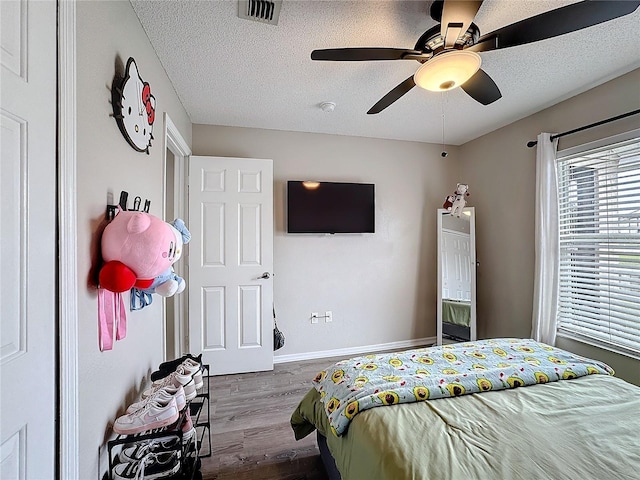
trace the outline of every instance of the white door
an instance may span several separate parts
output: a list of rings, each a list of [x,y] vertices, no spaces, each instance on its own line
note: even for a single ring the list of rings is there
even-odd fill
[[[56,328],[56,209],[56,136],[56,1],[1,0],[0,6],[1,68],[0,120],[1,124],[0,156],[0,297],[0,412],[0,479],[55,479],[56,360],[55,356]]]
[[[189,294],[189,351],[194,354],[203,353],[203,361],[210,365],[211,375],[273,370],[273,286],[272,282],[273,262],[273,177],[272,160],[193,156],[189,162],[189,228],[192,235],[188,248],[189,277],[187,287]]]
[[[470,235],[468,234],[443,230],[442,235],[442,294],[443,298],[456,300],[467,301],[471,301],[471,268],[470,245]]]

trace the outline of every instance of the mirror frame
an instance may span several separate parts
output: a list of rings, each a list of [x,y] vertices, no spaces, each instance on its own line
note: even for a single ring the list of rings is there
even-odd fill
[[[477,261],[476,256],[475,211],[475,207],[464,207],[463,214],[469,212],[470,228],[470,237],[471,253],[470,257],[471,291],[470,333],[470,341],[475,341],[477,337],[476,300],[477,299],[476,290]],[[437,315],[436,319],[437,327],[437,345],[442,345],[443,339],[442,314],[442,272],[443,268],[442,263],[442,247],[443,215],[450,215],[449,211],[445,209],[437,209]]]

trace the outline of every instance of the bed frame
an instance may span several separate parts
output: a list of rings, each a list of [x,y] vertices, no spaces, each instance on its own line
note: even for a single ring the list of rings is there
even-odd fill
[[[316,430],[317,435],[317,443],[320,451],[320,455],[326,472],[328,476],[329,480],[342,480],[341,476],[337,468],[335,461],[328,448],[326,438],[321,433]]]
[[[470,327],[466,327],[458,325],[445,322],[442,322],[442,331],[443,335],[458,341],[469,341],[471,338],[471,331]]]

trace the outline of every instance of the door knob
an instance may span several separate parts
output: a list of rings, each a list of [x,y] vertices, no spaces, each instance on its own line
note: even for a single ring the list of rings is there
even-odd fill
[[[258,278],[263,279],[268,279],[270,278],[270,274],[269,272],[265,272]]]

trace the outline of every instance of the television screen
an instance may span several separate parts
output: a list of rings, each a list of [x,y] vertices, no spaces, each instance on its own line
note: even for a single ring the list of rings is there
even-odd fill
[[[374,184],[326,182],[288,181],[287,186],[287,233],[373,233],[375,224],[375,205]]]

